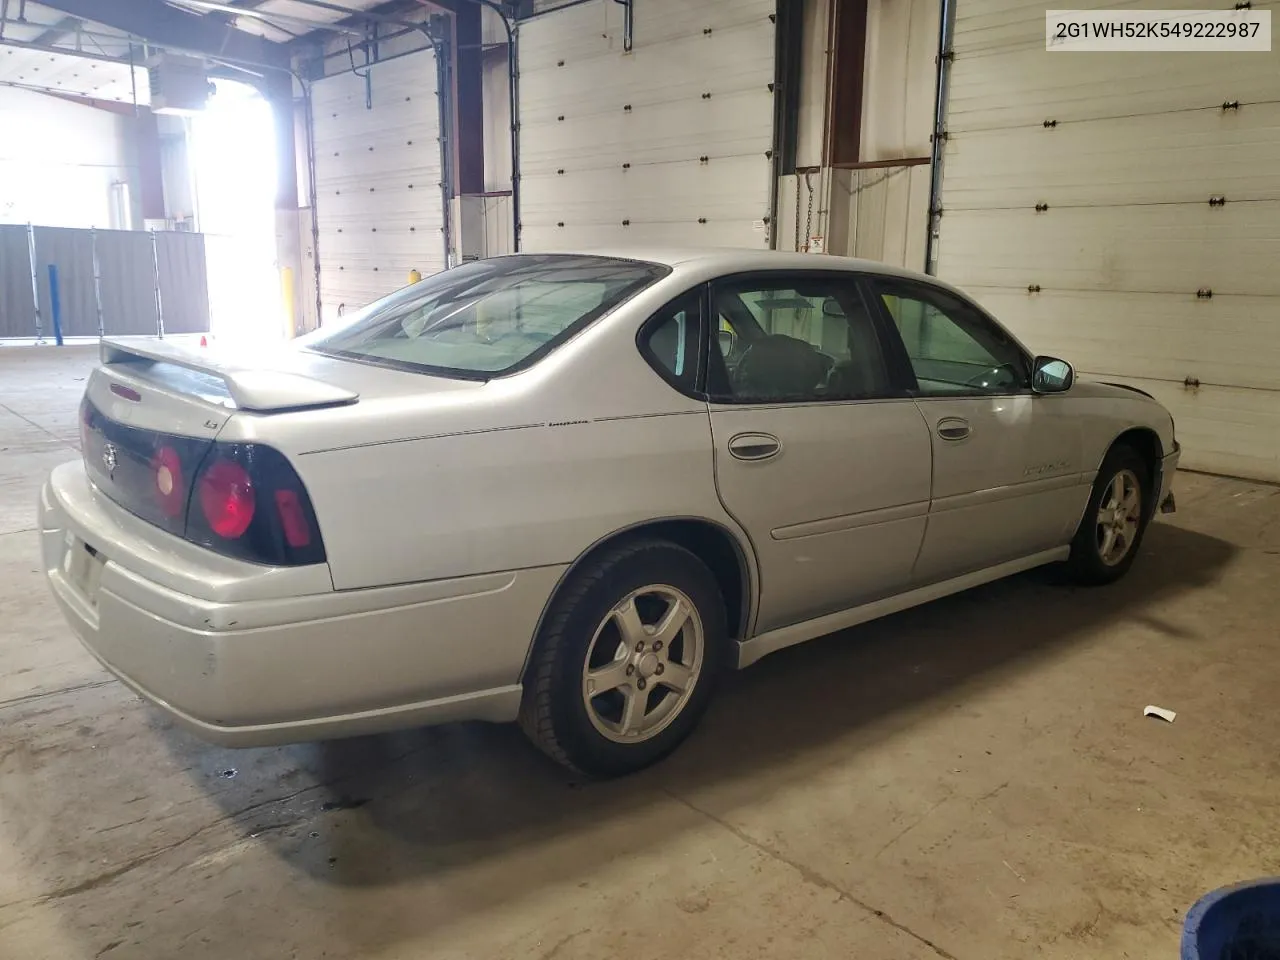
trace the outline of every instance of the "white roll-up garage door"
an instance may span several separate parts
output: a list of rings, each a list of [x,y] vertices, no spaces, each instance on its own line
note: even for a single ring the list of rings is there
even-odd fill
[[[411,269],[426,276],[445,267],[444,204],[441,188],[440,117],[435,56],[428,49],[371,65],[368,86],[363,76],[347,72],[314,81],[312,95],[316,204],[322,321],[328,321],[406,285]]]
[[[966,288],[1037,350],[1071,359],[1086,378],[1126,382],[1154,394],[1173,412],[1187,468],[1280,481],[1280,130],[1280,69],[1273,53],[1048,53],[1045,49],[1045,3],[957,0],[942,188],[938,274]],[[1204,6],[1161,0],[1160,8]]]
[[[774,0],[637,0],[632,52],[623,51],[623,6],[613,0],[596,0],[522,21],[519,26],[521,200],[522,244],[524,250],[584,248],[613,244],[667,243],[767,247],[773,134]]]

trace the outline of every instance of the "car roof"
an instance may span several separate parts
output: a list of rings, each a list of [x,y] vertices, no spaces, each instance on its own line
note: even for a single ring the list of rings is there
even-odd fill
[[[604,257],[649,262],[674,268],[695,266],[714,273],[729,273],[758,270],[789,270],[800,269],[820,271],[843,270],[936,281],[920,272],[903,269],[875,261],[827,255],[741,248],[730,248],[662,246],[623,246],[592,249],[545,250],[539,253]]]

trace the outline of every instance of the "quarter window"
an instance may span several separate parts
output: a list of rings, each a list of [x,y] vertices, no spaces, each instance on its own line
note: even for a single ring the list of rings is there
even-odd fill
[[[878,295],[900,334],[921,395],[987,395],[1017,392],[1028,388],[1027,362],[1022,350],[1011,337],[974,307],[940,290],[924,289],[915,285],[879,282],[875,285]]]
[[[805,280],[730,282],[715,286],[714,302],[718,318],[718,350],[712,351],[708,388],[714,399],[731,402],[757,402],[843,400],[885,396],[889,391],[889,380],[875,325],[855,283],[851,279],[819,277]]]
[[[695,392],[699,362],[701,292],[696,290],[664,308],[650,320],[641,333],[640,341],[643,352],[651,364],[674,386],[686,393]]]

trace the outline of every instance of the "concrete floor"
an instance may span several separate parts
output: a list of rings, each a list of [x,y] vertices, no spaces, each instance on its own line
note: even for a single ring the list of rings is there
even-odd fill
[[[1178,515],[1153,527],[1131,577],[1113,588],[1078,592],[1040,571],[776,655],[729,681],[699,733],[665,765],[619,783],[579,785],[528,747],[515,729],[473,724],[337,743],[238,752],[211,748],[174,728],[103,672],[66,629],[40,577],[33,503],[45,472],[76,453],[75,409],[93,354],[85,350],[0,346],[0,958],[407,958],[792,957],[887,958],[1175,958],[1182,914],[1198,895],[1223,883],[1280,872],[1280,764],[1272,712],[1280,689],[1280,490],[1247,483],[1180,474]],[[1174,725],[1141,716],[1148,702],[1178,710]]]

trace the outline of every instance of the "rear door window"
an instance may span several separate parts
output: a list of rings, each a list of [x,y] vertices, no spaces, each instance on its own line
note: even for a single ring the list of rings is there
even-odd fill
[[[713,351],[708,387],[715,398],[730,402],[816,401],[862,399],[888,396],[892,389],[875,322],[853,277],[816,276],[727,281],[716,285],[712,296],[718,319],[718,351]]]

